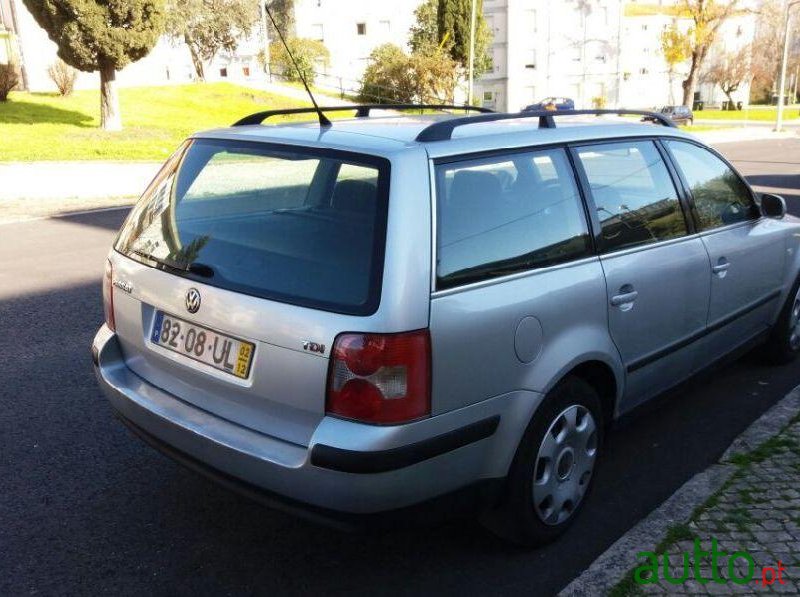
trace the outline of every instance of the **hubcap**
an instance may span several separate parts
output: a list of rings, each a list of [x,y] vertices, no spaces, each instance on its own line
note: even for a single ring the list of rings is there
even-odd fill
[[[791,349],[794,351],[800,350],[800,288],[794,299],[791,314],[789,320],[789,341]]]
[[[574,513],[588,488],[595,464],[597,453],[597,428],[596,423],[590,411],[581,405],[572,405],[555,417],[544,437],[538,451],[535,465],[533,485],[533,502],[536,513],[543,522],[549,525],[556,525],[562,523]],[[800,321],[800,296],[798,296],[798,318]]]

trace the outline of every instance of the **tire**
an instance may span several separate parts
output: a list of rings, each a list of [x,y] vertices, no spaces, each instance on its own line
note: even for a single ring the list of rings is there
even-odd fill
[[[595,389],[582,379],[568,376],[548,393],[525,432],[516,453],[507,478],[505,491],[500,506],[486,513],[481,522],[492,532],[516,544],[530,547],[543,545],[554,540],[564,533],[574,521],[589,494],[602,444],[603,423],[600,399]],[[572,419],[578,424],[569,424]]]
[[[800,354],[800,277],[795,282],[782,309],[765,347],[765,355],[769,363],[778,365],[790,363]]]

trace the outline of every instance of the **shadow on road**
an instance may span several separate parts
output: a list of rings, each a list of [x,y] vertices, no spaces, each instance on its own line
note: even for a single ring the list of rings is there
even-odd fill
[[[5,487],[0,494],[4,548],[0,556],[0,594],[15,594],[22,589],[43,592],[99,592],[236,593],[349,592],[377,586],[385,594],[507,592],[553,593],[573,578],[616,539],[696,473],[715,461],[736,435],[797,383],[797,368],[767,369],[750,356],[690,383],[634,417],[609,437],[604,465],[598,470],[596,490],[572,530],[556,544],[529,552],[505,545],[470,521],[450,521],[439,526],[369,534],[346,534],[305,522],[248,501],[176,465],[134,438],[115,418],[94,381],[87,347],[102,318],[99,281],[0,301],[0,335],[13,341],[0,344],[0,453]]]

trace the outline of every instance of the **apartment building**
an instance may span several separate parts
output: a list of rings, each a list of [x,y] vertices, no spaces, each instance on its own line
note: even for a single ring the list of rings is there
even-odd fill
[[[330,54],[330,62],[326,65],[319,64],[319,70],[323,75],[318,82],[331,87],[341,86],[346,90],[357,90],[371,51],[383,43],[391,43],[406,48],[411,26],[415,23],[414,11],[423,0],[393,0],[389,2],[370,0],[295,0],[296,36],[323,41]]]
[[[484,14],[494,34],[492,49],[493,70],[480,78],[476,86],[476,96],[485,105],[502,110],[517,110],[546,96],[564,96],[574,99],[577,107],[589,108],[603,102],[606,106],[651,107],[680,102],[682,98],[681,83],[689,64],[677,65],[671,78],[660,47],[661,32],[674,24],[685,32],[692,23],[675,8],[675,0],[653,0],[647,3],[628,0],[562,0],[558,2],[543,2],[539,0],[484,0]],[[715,51],[733,51],[751,42],[755,31],[755,16],[753,12],[742,10],[722,25]],[[726,98],[719,88],[705,81],[698,86],[699,98],[710,104],[719,104]],[[750,87],[745,84],[734,94],[734,100],[747,101]],[[748,8],[751,3],[743,2],[742,8]],[[706,63],[713,63],[713,54]]]

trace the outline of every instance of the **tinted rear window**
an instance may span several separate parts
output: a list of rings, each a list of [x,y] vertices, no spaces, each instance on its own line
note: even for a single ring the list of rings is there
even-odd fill
[[[129,216],[117,241],[117,250],[133,258],[217,287],[275,300],[349,314],[372,314],[378,307],[382,274],[387,211],[389,164],[385,159],[341,152],[218,140],[195,140],[167,164]]]

